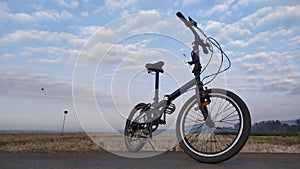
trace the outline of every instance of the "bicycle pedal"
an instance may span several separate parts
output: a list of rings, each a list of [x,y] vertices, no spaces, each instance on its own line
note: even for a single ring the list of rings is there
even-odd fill
[[[168,114],[172,114],[175,110],[176,109],[175,104],[171,103],[168,105],[167,106],[164,111],[164,112]]]

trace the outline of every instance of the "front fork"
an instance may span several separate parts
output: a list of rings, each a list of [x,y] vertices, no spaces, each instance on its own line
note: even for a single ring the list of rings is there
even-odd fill
[[[212,128],[216,126],[215,125],[211,118],[210,114],[208,112],[207,105],[210,104],[211,101],[210,98],[203,88],[203,86],[198,86],[197,84],[196,89],[196,95],[198,106],[198,110],[200,110],[204,118],[205,123],[208,127]]]
[[[194,68],[192,72],[193,72],[195,77],[196,83],[196,97],[198,105],[198,110],[200,110],[206,122],[206,124],[211,123],[211,119],[208,112],[207,108],[207,104],[211,103],[210,102],[210,99],[208,95],[205,91],[203,87],[203,84],[200,78],[201,71],[202,67],[200,63],[199,55],[195,52],[192,52],[192,62],[189,62],[191,65],[194,64]]]
[[[196,90],[196,96],[198,107],[197,106],[196,110],[201,110],[201,111],[203,115],[205,121],[209,116],[207,108],[207,106],[211,101],[209,97],[206,93],[204,89],[201,89],[201,86],[199,90],[199,87],[198,85],[195,90]]]

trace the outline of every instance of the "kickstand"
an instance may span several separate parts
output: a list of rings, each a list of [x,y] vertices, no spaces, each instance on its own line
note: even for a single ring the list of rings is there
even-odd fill
[[[148,141],[153,150],[156,151],[153,145],[152,144],[150,139],[148,139]]]

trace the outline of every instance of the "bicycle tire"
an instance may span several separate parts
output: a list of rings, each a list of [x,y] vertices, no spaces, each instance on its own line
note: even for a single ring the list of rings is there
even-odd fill
[[[211,101],[208,106],[208,111],[214,123],[214,127],[208,127],[203,119],[201,122],[201,117],[202,113],[198,110],[190,111],[194,105],[197,105],[196,96],[192,96],[183,106],[178,116],[176,124],[176,132],[179,143],[184,152],[197,161],[207,163],[218,163],[230,159],[240,151],[246,143],[249,136],[251,125],[251,120],[249,111],[242,99],[232,92],[222,89],[209,89],[205,91],[210,97]],[[188,117],[195,118],[190,121],[194,125],[189,124],[185,125],[185,123],[190,123]],[[212,106],[219,104],[217,109]],[[237,121],[233,117],[238,117]],[[226,119],[230,120],[225,123]],[[192,112],[195,115],[191,116]],[[230,128],[231,124],[234,126]],[[223,108],[226,110],[221,110]]]
[[[146,142],[146,138],[142,138],[137,135],[136,132],[141,132],[134,129],[134,132],[131,124],[135,121],[134,117],[139,111],[139,113],[143,113],[142,110],[144,110],[147,106],[147,104],[143,103],[139,103],[133,108],[129,115],[127,120],[126,121],[124,132],[124,138],[125,144],[127,149],[132,152],[136,152],[143,148]],[[135,141],[137,141],[137,144],[132,144],[132,139],[135,137],[137,137]]]

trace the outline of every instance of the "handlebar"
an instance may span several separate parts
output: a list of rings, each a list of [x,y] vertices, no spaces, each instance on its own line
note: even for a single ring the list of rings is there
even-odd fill
[[[194,68],[192,72],[194,73],[196,82],[197,82],[197,85],[203,86],[202,82],[205,79],[212,78],[209,80],[204,85],[205,85],[209,83],[216,78],[217,75],[227,70],[231,67],[231,63],[229,58],[223,50],[221,46],[219,44],[214,38],[208,37],[205,34],[198,26],[197,28],[197,23],[191,18],[189,16],[187,20],[181,12],[177,12],[176,14],[179,19],[191,30],[194,35],[195,39],[193,43],[193,50],[191,53],[192,61],[188,62],[190,65],[194,65]],[[221,63],[216,73],[214,73],[203,78],[202,81],[200,80],[200,74],[205,70],[209,63],[210,63],[213,52],[212,46],[213,46],[220,50],[221,54]],[[200,63],[199,50],[199,46],[201,46],[203,51],[203,53],[208,54],[209,50],[212,53],[208,62],[202,71],[202,67]],[[224,57],[227,59],[228,63],[228,67],[221,69],[223,64]],[[195,29],[197,29],[204,36],[206,43],[204,43],[204,42],[203,38],[202,40],[199,35]]]
[[[179,16],[179,18],[187,21],[183,14],[181,12],[177,12],[176,14],[178,18]]]
[[[200,38],[199,34],[198,34],[194,28],[195,26],[198,30],[197,24],[194,20],[189,17],[189,20],[187,20],[181,12],[177,12],[176,15],[192,32],[194,34],[195,40],[193,44],[193,51],[199,55],[199,46],[201,46],[203,51],[203,53],[208,54],[208,49],[206,48],[210,48],[210,47],[209,43],[204,43],[204,40]]]

